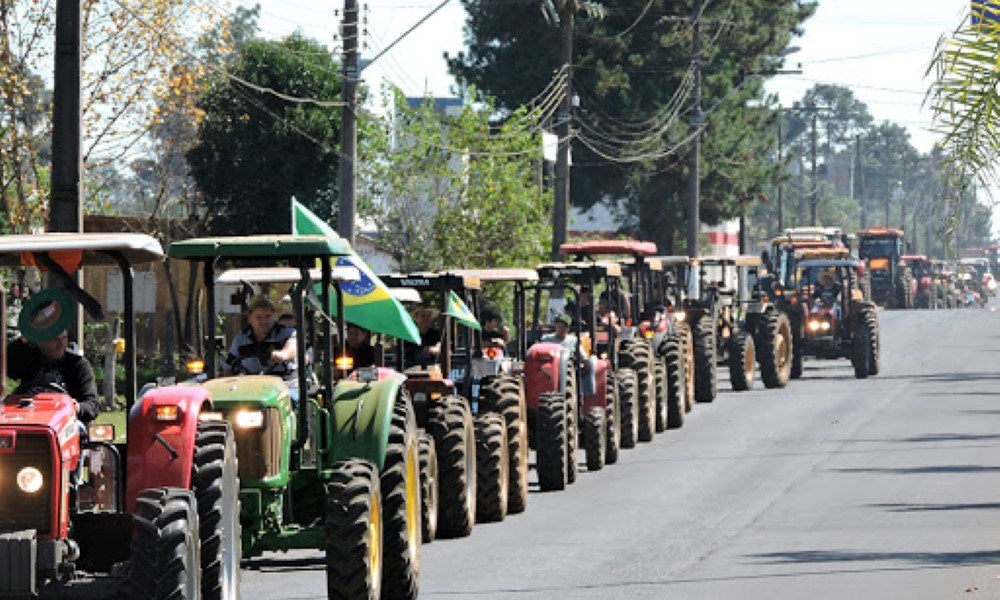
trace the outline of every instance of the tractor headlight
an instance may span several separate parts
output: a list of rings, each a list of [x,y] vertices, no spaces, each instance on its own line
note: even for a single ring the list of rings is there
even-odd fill
[[[236,413],[234,417],[234,421],[237,428],[246,429],[259,428],[263,426],[264,422],[264,415],[263,411],[257,410],[244,410]]]
[[[674,313],[673,313],[675,320],[679,322],[684,322],[686,319],[686,313],[683,311],[678,311]]]
[[[808,325],[809,330],[814,332],[819,330],[821,326],[820,322],[817,320],[811,320]]]
[[[42,488],[44,481],[42,473],[36,467],[25,467],[18,472],[16,478],[17,484],[21,491],[30,494],[36,493]]]
[[[827,331],[831,328],[831,324],[827,321],[822,321],[820,324],[822,332],[823,331]]]

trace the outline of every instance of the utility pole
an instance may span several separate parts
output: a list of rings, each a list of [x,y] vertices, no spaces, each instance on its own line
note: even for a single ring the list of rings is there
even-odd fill
[[[818,225],[818,217],[817,213],[818,207],[818,178],[817,155],[818,136],[817,131],[817,114],[813,109],[811,121],[811,180],[810,203],[810,215],[811,219],[810,223],[813,227]]]
[[[357,126],[356,117],[358,70],[358,0],[344,0],[344,15],[342,36],[343,42],[343,52],[341,132],[341,144],[338,171],[339,208],[338,213],[338,233],[353,246],[355,241],[355,215],[356,211],[355,188],[355,170],[357,150]]]
[[[565,72],[565,80],[562,100],[556,116],[558,144],[555,171],[554,201],[553,208],[553,232],[552,255],[553,260],[559,260],[561,256],[559,249],[562,244],[566,242],[568,234],[568,214],[570,198],[570,136],[572,116],[573,36],[575,13],[577,9],[576,0],[563,0],[560,7],[561,57],[562,66]]]
[[[779,181],[777,193],[777,229],[779,234],[784,233],[784,189],[783,182]],[[783,113],[779,107],[777,123],[777,141],[778,161],[780,165],[783,160],[783,138],[782,123]]]
[[[694,257],[698,256],[698,242],[700,234],[700,156],[701,152],[700,143],[703,117],[702,110],[702,99],[701,28],[702,14],[705,7],[705,0],[695,3],[692,25],[693,44],[691,62],[694,73],[693,92],[693,103],[690,130],[692,136],[690,157],[687,210],[688,225],[687,232],[687,252],[689,256]]]
[[[867,229],[867,210],[865,198],[864,177],[864,171],[861,151],[861,134],[855,134],[855,167],[856,173],[855,180],[855,184],[857,188],[856,195],[860,211],[860,225],[861,229]]]
[[[81,180],[82,167],[81,136],[81,26],[80,0],[56,0],[56,13],[53,102],[52,156],[49,222],[49,232],[83,232]],[[83,320],[82,309],[78,306],[75,312],[75,317],[67,329],[72,339],[83,347]],[[79,269],[72,275],[79,285],[82,279]]]

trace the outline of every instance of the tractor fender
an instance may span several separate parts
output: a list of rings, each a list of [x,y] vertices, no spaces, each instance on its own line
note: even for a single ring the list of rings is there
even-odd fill
[[[344,379],[338,383],[334,391],[332,404],[329,408],[332,432],[330,465],[342,459],[355,458],[367,459],[377,465],[380,470],[384,467],[385,457],[395,401],[401,392],[403,381],[402,377],[391,377],[366,383]]]
[[[525,397],[528,408],[533,409],[537,408],[539,398],[546,393],[559,392],[565,389],[565,370],[564,366],[568,352],[560,344],[551,342],[540,342],[529,348],[524,364]]]
[[[134,404],[128,418],[126,506],[129,513],[135,513],[137,496],[145,489],[160,487],[190,488],[193,457],[199,419],[203,406],[212,404],[209,392],[203,388],[192,386],[169,386],[149,390],[141,399]],[[158,418],[157,409],[164,409],[165,414]]]
[[[583,397],[583,414],[587,414],[592,407],[598,407],[602,409],[607,409],[608,403],[608,374],[610,366],[610,362],[606,359],[599,359],[595,361],[595,376],[596,386],[595,393]]]

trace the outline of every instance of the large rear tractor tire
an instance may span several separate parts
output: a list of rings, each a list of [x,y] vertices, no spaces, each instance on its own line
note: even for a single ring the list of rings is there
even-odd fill
[[[565,397],[558,393],[546,393],[539,398],[537,411],[536,444],[536,466],[539,484],[542,491],[556,491],[566,489],[569,463],[567,435],[567,426],[568,422],[566,413],[567,403]]]
[[[669,392],[666,363],[664,357],[654,357],[654,368],[656,387],[656,398],[654,418],[654,433],[661,433],[667,429],[667,408]]]
[[[468,404],[464,399],[457,396],[446,396],[432,402],[429,413],[427,430],[433,436],[438,457],[439,506],[437,538],[455,538],[469,536],[475,523],[476,507],[476,448],[473,421]]]
[[[620,363],[635,370],[638,384],[638,442],[652,442],[655,430],[657,394],[657,382],[651,349],[645,340],[636,340],[622,346]]]
[[[692,324],[692,331],[694,343],[695,377],[695,401],[701,403],[709,403],[714,401],[717,395],[717,366],[715,328],[710,315],[706,314],[698,317]]]
[[[140,492],[133,521],[131,545],[131,561],[129,575],[131,587],[129,597],[137,600],[192,599],[200,597],[202,585],[197,501],[194,492],[175,488],[154,488]]]
[[[621,426],[620,447],[626,449],[635,448],[638,438],[638,397],[639,393],[636,372],[630,368],[621,368],[616,373],[617,392],[620,405]]]
[[[225,421],[203,421],[198,424],[192,468],[192,489],[195,493],[198,507],[202,579],[202,599],[207,600],[234,600],[240,598],[240,564],[242,553],[239,495],[239,483],[235,436],[229,423]]]
[[[438,460],[433,437],[423,431],[420,436],[420,460],[422,509],[421,522],[422,527],[421,534],[422,543],[426,544],[432,542],[436,536],[439,505],[438,486]]]
[[[686,406],[688,402],[686,395],[687,390],[685,369],[686,363],[684,352],[684,340],[676,333],[667,338],[664,359],[666,371],[666,412],[664,425],[666,429],[677,429],[683,426],[687,410]]]
[[[352,599],[375,600],[381,599],[383,566],[383,537],[382,498],[377,467],[369,461],[361,459],[347,459],[334,463],[331,476],[325,487],[326,497],[326,520],[325,539],[327,587],[329,599]]]
[[[796,347],[791,323],[787,315],[777,311],[769,311],[761,315],[756,342],[757,359],[760,365],[761,378],[766,388],[771,389],[785,387],[791,379],[796,377],[796,365],[798,365],[798,375],[801,376],[802,358],[800,349]]]
[[[491,412],[480,414],[476,421],[476,431],[477,449],[476,453],[477,467],[476,471],[477,481],[477,522],[500,522],[506,517],[508,504],[509,476],[509,464],[506,423],[501,415]]]
[[[739,332],[731,338],[729,352],[729,367],[732,389],[736,391],[746,391],[752,389],[755,378],[756,366],[755,348],[753,338],[745,332]]]
[[[869,322],[863,318],[859,318],[853,337],[853,347],[852,364],[854,368],[856,378],[863,379],[869,377],[872,361],[872,353],[873,345],[872,341],[874,332],[870,328]]]
[[[567,476],[567,484],[572,484],[576,482],[578,473],[577,456],[577,451],[579,446],[580,434],[580,419],[578,409],[578,402],[575,397],[566,397],[566,404],[567,436],[566,440],[568,461]]]
[[[872,333],[869,339],[870,353],[869,376],[879,375],[880,369],[880,329],[878,323],[876,311],[870,309],[866,309],[860,314],[861,318],[865,320],[869,329]]]
[[[606,456],[606,437],[607,431],[606,427],[605,410],[600,407],[592,407],[584,417],[583,430],[582,434],[588,472],[595,472],[604,468]]]
[[[414,409],[407,392],[401,391],[394,402],[384,466],[380,478],[383,503],[383,542],[384,550],[382,599],[415,600],[419,590],[422,501],[421,496],[419,434]]]
[[[529,449],[526,405],[524,400],[523,385],[519,377],[502,376],[485,387],[480,395],[481,405],[487,410],[499,413],[504,419],[506,424],[509,464],[508,504],[507,509],[508,514],[516,514],[524,511],[527,503],[529,485],[528,481]]]

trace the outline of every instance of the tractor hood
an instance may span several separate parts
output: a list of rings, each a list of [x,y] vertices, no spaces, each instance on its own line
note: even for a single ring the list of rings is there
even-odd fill
[[[19,397],[9,396],[0,405],[0,429],[30,426],[41,426],[46,427],[61,435],[68,428],[71,432],[65,435],[70,435],[77,432],[75,426],[77,422],[75,401],[67,395],[55,393],[44,393],[31,397]]]
[[[247,375],[221,378],[208,381],[202,385],[211,394],[213,407],[222,408],[228,404],[252,402],[264,407],[277,407],[281,404],[288,404],[290,400],[290,392],[287,383],[277,376],[263,375]]]

